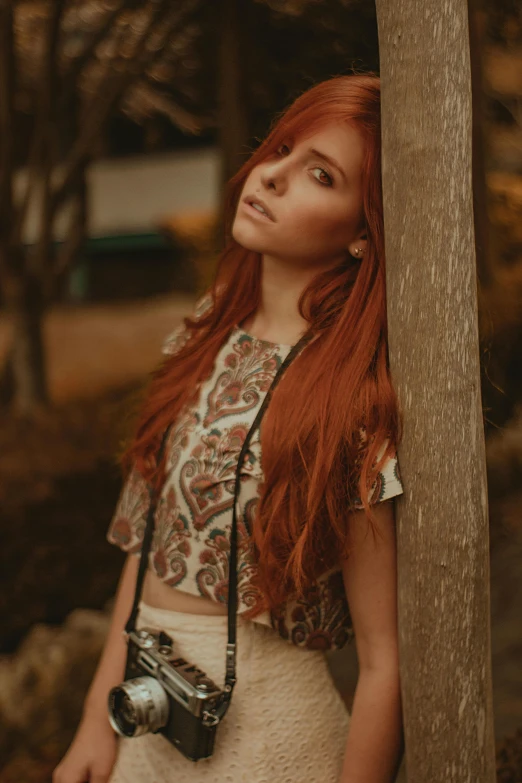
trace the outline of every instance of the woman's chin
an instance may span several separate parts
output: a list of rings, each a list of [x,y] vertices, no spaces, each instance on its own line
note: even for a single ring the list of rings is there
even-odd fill
[[[235,224],[233,225],[231,233],[233,239],[246,250],[259,253],[263,253],[270,252],[269,248],[266,247],[266,242],[263,242],[261,238],[255,235],[257,233],[248,228],[243,229],[243,227]]]

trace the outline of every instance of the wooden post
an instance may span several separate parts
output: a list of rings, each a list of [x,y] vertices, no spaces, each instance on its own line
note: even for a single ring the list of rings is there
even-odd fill
[[[491,678],[488,515],[484,436],[480,390],[476,266],[472,181],[472,108],[467,0],[377,0],[382,88],[383,176],[390,360],[392,375],[404,412],[405,432],[399,455],[406,493],[397,501],[400,659],[407,779],[413,783],[492,783],[496,780]]]

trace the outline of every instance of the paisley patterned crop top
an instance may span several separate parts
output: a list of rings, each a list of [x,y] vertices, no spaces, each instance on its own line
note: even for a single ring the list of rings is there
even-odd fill
[[[218,353],[211,375],[201,385],[198,401],[184,410],[170,433],[166,446],[166,480],[159,496],[149,566],[162,581],[176,589],[226,604],[228,587],[228,559],[235,471],[241,446],[277,370],[291,349],[291,345],[277,344],[256,338],[236,326]],[[279,612],[266,612],[256,617],[256,621],[270,626],[291,643],[311,649],[338,649],[354,637],[340,566],[323,575],[303,598],[289,601]],[[241,516],[238,520],[238,614],[252,606],[255,598],[254,588],[249,582],[256,566],[247,530],[252,528],[260,488],[263,478],[259,428],[254,434],[243,464],[239,504]],[[127,552],[139,555],[145,528],[149,498],[146,482],[135,469],[125,481],[107,535],[108,540]],[[394,455],[385,463],[373,487],[372,504],[403,493],[397,459]],[[182,325],[164,341],[163,353],[174,355],[189,338],[189,331]],[[203,297],[196,306],[195,315],[200,316],[210,304],[209,298]]]

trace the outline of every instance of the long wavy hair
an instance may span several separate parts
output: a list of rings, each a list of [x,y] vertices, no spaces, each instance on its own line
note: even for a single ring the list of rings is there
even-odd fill
[[[380,80],[374,73],[336,76],[309,88],[275,119],[265,139],[228,183],[225,198],[225,247],[218,260],[214,280],[207,292],[213,304],[200,316],[183,319],[190,338],[179,351],[169,357],[152,373],[148,391],[140,412],[134,440],[122,457],[126,469],[132,465],[158,488],[164,478],[164,459],[158,464],[155,456],[163,432],[185,405],[197,399],[199,384],[210,375],[217,354],[233,328],[257,311],[261,292],[261,254],[243,248],[229,234],[243,185],[252,169],[277,151],[283,140],[307,135],[332,122],[346,122],[358,131],[364,143],[362,225],[366,229],[367,245],[363,261],[352,258],[316,276],[300,295],[298,307],[314,338],[288,368],[270,402],[261,427],[264,480],[252,532],[259,598],[246,616],[282,605],[291,595],[300,595],[322,574],[350,553],[348,515],[356,499],[361,502],[372,529],[376,520],[371,513],[372,487],[385,460],[393,454],[402,436],[401,414],[391,379],[388,362],[380,140]]]

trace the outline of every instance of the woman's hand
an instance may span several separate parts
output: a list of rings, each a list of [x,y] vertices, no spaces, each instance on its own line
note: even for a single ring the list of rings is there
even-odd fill
[[[83,718],[75,736],[65,756],[53,772],[52,783],[106,783],[109,779],[116,758],[117,748],[117,738],[106,717],[89,715]]]
[[[97,669],[84,703],[83,716],[73,741],[66,754],[53,773],[52,783],[106,783],[109,779],[116,758],[117,748],[117,737],[110,725],[107,712],[107,699],[111,688],[120,683],[124,677],[127,646],[123,633],[126,621],[131,610],[136,582],[139,560],[132,555],[128,555],[119,583],[109,631]]]

